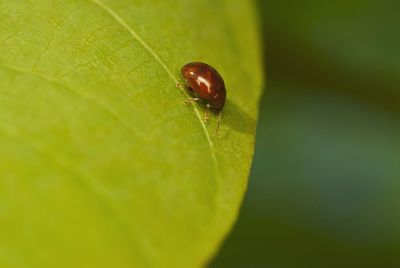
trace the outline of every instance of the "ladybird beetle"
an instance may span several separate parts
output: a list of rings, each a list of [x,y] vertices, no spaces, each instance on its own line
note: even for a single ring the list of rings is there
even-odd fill
[[[219,115],[216,131],[217,133],[221,120],[221,112],[224,107],[226,98],[226,91],[224,82],[220,74],[211,66],[205,63],[199,62],[193,62],[185,65],[181,68],[181,73],[185,79],[186,83],[186,88],[193,97],[185,101],[185,103],[190,103],[200,101],[204,103],[208,109],[205,114],[204,120],[208,122],[208,112],[211,111]]]

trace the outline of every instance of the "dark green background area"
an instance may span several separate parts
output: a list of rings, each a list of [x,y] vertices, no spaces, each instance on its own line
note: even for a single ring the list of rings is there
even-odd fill
[[[383,268],[400,267],[400,26],[400,2],[396,0],[330,1],[301,1],[259,0],[258,7],[262,20],[265,49],[265,57],[268,81],[262,103],[254,163],[248,191],[237,225],[210,267],[270,267],[277,268],[378,267]]]

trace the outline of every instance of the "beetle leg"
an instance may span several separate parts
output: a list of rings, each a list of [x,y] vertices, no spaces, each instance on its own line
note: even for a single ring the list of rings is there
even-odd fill
[[[218,116],[217,127],[216,125],[215,136],[216,136],[218,132],[220,125],[222,121],[222,111],[220,111]]]
[[[204,116],[204,122],[206,122],[206,124],[209,120],[209,110],[206,110]]]
[[[176,83],[176,86],[177,88],[186,87],[186,84],[184,83],[178,83],[180,82]]]
[[[209,120],[210,107],[211,107],[209,102],[206,106],[207,108],[204,115],[204,122],[206,122],[206,124]]]
[[[193,103],[199,101],[200,99],[196,97],[197,98],[190,98],[186,99],[184,103],[187,105],[191,103]]]

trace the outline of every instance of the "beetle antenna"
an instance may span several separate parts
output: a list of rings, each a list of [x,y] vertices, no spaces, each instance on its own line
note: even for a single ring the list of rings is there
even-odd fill
[[[219,128],[220,128],[220,126],[222,119],[222,111],[220,111],[218,117],[217,125],[216,128],[215,132],[215,136],[217,136]]]

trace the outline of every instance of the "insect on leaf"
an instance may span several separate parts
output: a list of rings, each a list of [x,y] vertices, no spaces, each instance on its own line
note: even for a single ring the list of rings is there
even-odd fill
[[[257,28],[253,6],[249,1],[159,0],[62,0],[14,1],[0,0],[0,267],[197,267],[205,265],[215,252],[234,222],[246,187],[253,151],[255,127],[262,80]],[[218,136],[213,135],[217,118],[212,116],[209,123],[203,122],[204,106],[183,104],[188,94],[174,85],[182,80],[179,70],[186,63],[194,60],[207,62],[219,70],[225,81],[228,95]]]

